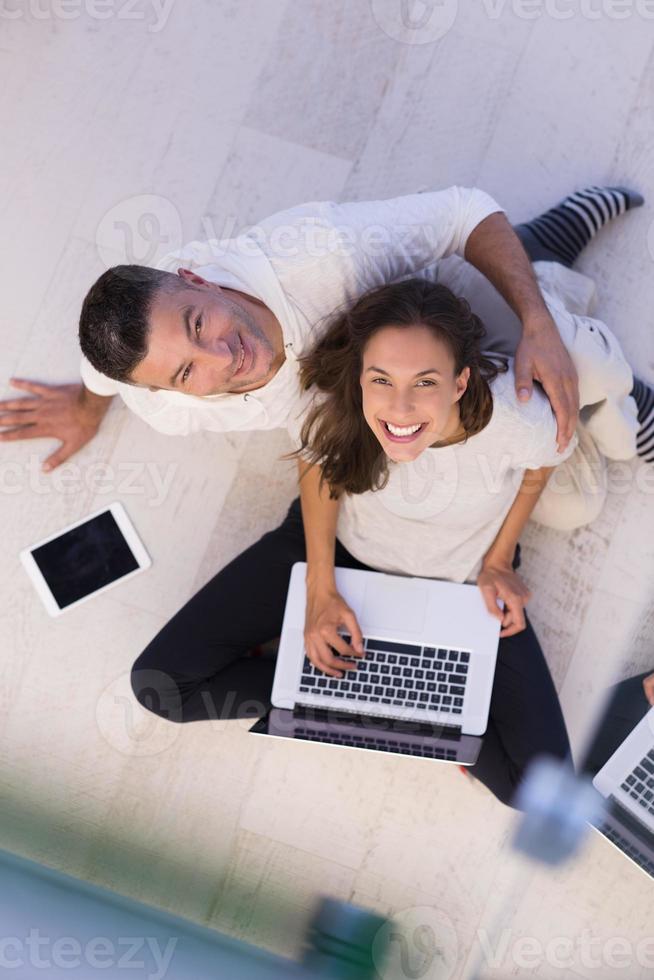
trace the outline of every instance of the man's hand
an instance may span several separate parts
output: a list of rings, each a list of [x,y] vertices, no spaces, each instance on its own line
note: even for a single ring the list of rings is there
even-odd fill
[[[523,322],[523,335],[515,354],[516,391],[521,401],[527,401],[531,396],[534,378],[541,383],[548,397],[557,421],[557,441],[559,452],[565,450],[573,436],[577,425],[579,410],[579,393],[577,372],[568,352],[561,339],[558,328],[549,313],[543,313]],[[522,389],[528,393],[521,395]]]
[[[43,470],[51,470],[60,465],[94,437],[111,401],[111,397],[102,397],[88,391],[83,384],[49,385],[11,378],[12,386],[28,392],[32,396],[0,401],[0,426],[4,427],[0,434],[0,443],[33,438],[56,438],[62,441],[60,447],[47,458],[43,465]]]
[[[517,235],[504,214],[492,213],[479,223],[469,235],[465,247],[464,257],[489,280],[512,308],[522,323],[523,333],[515,355],[516,392],[523,388],[528,392],[523,400],[528,400],[531,395],[534,378],[542,384],[552,406],[557,422],[557,440],[559,451],[563,451],[569,443],[576,428],[579,406],[577,375],[573,364],[561,340],[559,331],[546,306],[531,263]]]
[[[484,563],[478,577],[477,582],[489,612],[501,620],[502,627],[500,638],[511,636],[527,628],[523,609],[533,594],[512,568],[510,563],[496,561],[492,563]],[[503,612],[497,604],[497,599],[503,600],[505,607]]]
[[[363,638],[355,614],[338,592],[331,590],[308,590],[304,638],[307,657],[315,667],[331,676],[342,677],[341,671],[356,670],[356,665],[339,659],[334,655],[334,651],[348,658],[363,656]],[[344,628],[351,637],[353,645],[349,646],[338,632],[338,627]]]
[[[643,679],[643,687],[646,698],[650,705],[654,706],[654,672]]]

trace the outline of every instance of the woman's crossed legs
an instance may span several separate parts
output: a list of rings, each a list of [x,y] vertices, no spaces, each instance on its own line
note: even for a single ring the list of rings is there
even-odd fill
[[[262,716],[270,705],[275,659],[249,657],[249,650],[280,635],[292,564],[307,559],[299,500],[295,500],[280,527],[268,533],[213,577],[162,629],[134,663],[131,685],[139,702],[150,711],[175,722]],[[508,805],[527,765],[534,756],[545,753],[564,758],[569,754],[569,744],[558,698],[537,637],[527,619],[527,629],[513,636],[501,639],[487,731],[477,764],[469,770],[503,802]],[[337,541],[336,564],[342,567],[367,569]]]

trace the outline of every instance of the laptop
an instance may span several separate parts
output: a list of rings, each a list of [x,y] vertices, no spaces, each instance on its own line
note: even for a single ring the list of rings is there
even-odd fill
[[[346,672],[342,679],[331,677],[313,666],[305,654],[303,638],[306,600],[306,563],[296,563],[292,569],[274,678],[271,711],[250,729],[256,734],[266,734],[473,765],[477,759],[487,725],[501,623],[489,613],[477,586],[342,568],[335,569],[337,589],[355,613],[364,637],[364,657],[351,660],[358,670]]]
[[[654,707],[652,707],[593,778],[593,784],[607,802],[606,813],[594,825],[604,836],[649,875],[654,877]]]

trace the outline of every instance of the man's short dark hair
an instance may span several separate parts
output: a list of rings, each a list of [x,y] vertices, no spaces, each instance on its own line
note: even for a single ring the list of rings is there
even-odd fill
[[[79,339],[82,352],[95,369],[117,381],[128,382],[133,371],[148,352],[149,318],[155,295],[159,290],[172,290],[185,285],[175,274],[134,264],[114,266],[103,273],[89,290],[83,302],[79,324]]]

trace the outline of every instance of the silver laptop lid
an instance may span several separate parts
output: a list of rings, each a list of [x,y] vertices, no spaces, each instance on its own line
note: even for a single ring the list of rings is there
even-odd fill
[[[429,651],[438,655],[445,651],[447,659],[465,656],[467,680],[462,713],[438,706],[436,696],[423,704],[411,704],[408,692],[404,692],[401,706],[387,700],[390,695],[387,691],[369,701],[360,693],[349,703],[353,710],[384,717],[421,718],[431,723],[459,725],[464,733],[479,736],[486,730],[500,631],[499,620],[489,613],[477,586],[336,567],[336,587],[354,611],[364,635],[376,640],[422,647],[414,656],[424,660]],[[274,707],[292,709],[298,704],[324,706],[335,703],[336,694],[319,692],[318,676],[305,682],[306,687],[313,682],[315,690],[303,690],[301,677],[307,666],[304,662],[304,620],[306,604],[305,563],[296,563],[292,570],[272,693]],[[461,696],[460,691],[448,692],[446,697]],[[435,666],[420,663],[420,669]]]

